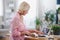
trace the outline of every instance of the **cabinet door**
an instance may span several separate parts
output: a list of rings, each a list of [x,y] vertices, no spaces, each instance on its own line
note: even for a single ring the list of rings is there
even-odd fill
[[[16,1],[14,0],[4,0],[3,3],[3,19],[5,26],[5,28],[10,28],[8,27],[10,24],[10,22],[12,18],[15,13],[16,9]]]

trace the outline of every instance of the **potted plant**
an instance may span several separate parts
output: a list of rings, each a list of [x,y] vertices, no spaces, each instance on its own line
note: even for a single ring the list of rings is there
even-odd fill
[[[51,29],[53,30],[53,34],[56,35],[60,35],[60,26],[58,25],[53,25]]]
[[[49,13],[45,13],[45,20],[48,21],[49,21]]]
[[[59,15],[60,13],[60,7],[57,9],[58,13]]]
[[[53,11],[46,11],[48,12],[44,14],[47,14],[45,16],[45,20],[48,22],[54,23],[53,22],[55,18],[55,15]]]
[[[36,18],[36,29],[39,30],[40,30],[40,28],[41,22],[39,18]]]
[[[55,15],[54,11],[50,10],[51,11],[47,11],[45,14],[45,20],[46,20],[48,24],[48,28],[51,29],[51,25],[52,26],[55,19]]]

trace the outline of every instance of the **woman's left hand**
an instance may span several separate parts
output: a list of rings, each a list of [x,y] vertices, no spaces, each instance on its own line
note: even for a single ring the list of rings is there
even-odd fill
[[[36,30],[30,30],[28,31],[32,33],[43,34],[43,32]]]

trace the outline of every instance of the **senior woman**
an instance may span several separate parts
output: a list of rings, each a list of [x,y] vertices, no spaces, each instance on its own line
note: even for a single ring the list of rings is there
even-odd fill
[[[29,30],[29,31],[25,29],[25,26],[23,22],[23,16],[26,15],[30,7],[30,5],[28,3],[24,2],[22,2],[20,6],[18,11],[14,17],[11,23],[11,32],[12,32],[11,36],[11,40],[24,40],[24,36],[25,34],[30,35],[31,33],[31,31],[38,33],[39,32],[35,30],[33,31],[34,30]]]
[[[29,35],[31,33],[29,32],[25,29],[25,26],[23,22],[23,15],[26,15],[30,7],[28,3],[24,2],[22,2],[20,6],[18,11],[14,17],[11,23],[11,29],[12,35],[11,36],[12,40],[24,40],[24,35],[27,34]]]

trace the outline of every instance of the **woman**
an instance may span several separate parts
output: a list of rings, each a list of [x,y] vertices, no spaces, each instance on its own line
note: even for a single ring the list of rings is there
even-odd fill
[[[12,35],[10,36],[14,39],[12,40],[24,40],[24,35],[26,34],[30,34],[25,28],[25,26],[23,22],[23,15],[26,15],[30,7],[29,4],[25,3],[27,2],[22,2],[17,13],[16,14],[11,23],[12,31]]]
[[[23,15],[26,15],[30,7],[28,3],[24,2],[22,2],[17,13],[16,14],[11,23],[12,31],[11,39],[12,38],[11,40],[13,39],[14,40],[24,40],[24,36],[25,34],[30,35],[31,30],[28,31],[25,29],[25,26],[23,22]],[[38,31],[34,30],[35,31],[32,30],[34,32],[38,33]]]

